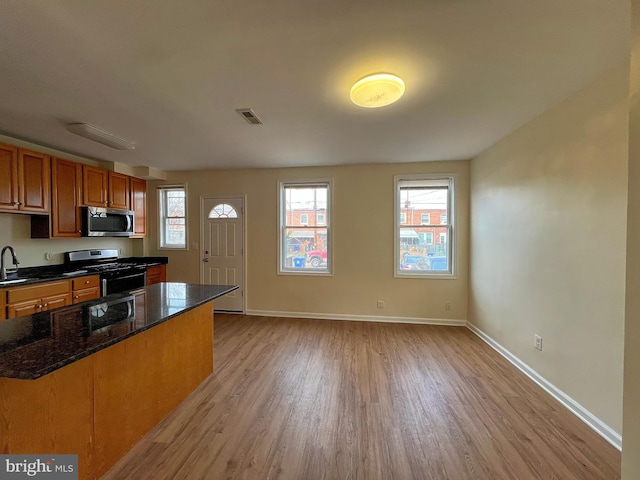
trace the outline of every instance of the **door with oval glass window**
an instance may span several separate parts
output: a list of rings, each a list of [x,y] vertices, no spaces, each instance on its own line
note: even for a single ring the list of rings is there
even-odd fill
[[[206,284],[239,285],[238,289],[215,300],[214,305],[215,311],[236,312],[241,314],[244,310],[244,197],[203,197],[201,201],[202,228],[201,251],[201,283]]]

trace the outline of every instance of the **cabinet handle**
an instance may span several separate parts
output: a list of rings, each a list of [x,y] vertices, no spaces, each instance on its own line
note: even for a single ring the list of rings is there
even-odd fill
[[[48,303],[46,303],[42,306],[47,307],[48,305]]]
[[[87,280],[83,283],[88,284],[91,282]]]
[[[74,298],[78,299],[79,297],[79,295],[76,295]]]

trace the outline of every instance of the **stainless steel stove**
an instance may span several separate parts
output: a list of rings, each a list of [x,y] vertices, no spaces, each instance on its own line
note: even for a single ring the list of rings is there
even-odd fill
[[[66,270],[70,273],[75,273],[100,274],[102,289],[101,296],[126,291],[146,286],[146,267],[138,265],[123,263],[118,263],[118,251],[114,249],[97,249],[93,250],[84,250],[65,252],[65,262]]]

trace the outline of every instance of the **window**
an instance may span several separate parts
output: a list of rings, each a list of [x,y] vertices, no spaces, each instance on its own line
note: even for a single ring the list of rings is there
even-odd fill
[[[280,182],[280,194],[279,198],[280,212],[279,273],[294,274],[330,274],[331,257],[330,244],[330,181],[300,181],[298,182]],[[309,217],[317,219],[315,224],[309,224]]]
[[[186,191],[184,186],[162,186],[158,187],[159,201],[159,230],[160,248],[165,248],[186,249]]]
[[[428,277],[449,277],[454,275],[455,256],[453,211],[455,177],[451,175],[410,175],[395,177],[395,209],[396,213],[395,238],[395,276]],[[431,219],[441,222],[431,224]]]
[[[238,218],[236,210],[230,205],[223,203],[215,206],[208,214],[208,218],[212,219],[225,218]]]

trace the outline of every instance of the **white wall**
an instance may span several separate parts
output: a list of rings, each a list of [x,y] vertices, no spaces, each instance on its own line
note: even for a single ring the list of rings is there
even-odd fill
[[[628,126],[628,69],[626,65],[615,69],[493,146],[471,162],[471,202],[470,321],[558,388],[620,434],[622,425],[622,401],[626,214]],[[538,352],[533,346],[535,333],[543,336],[543,352]]]

